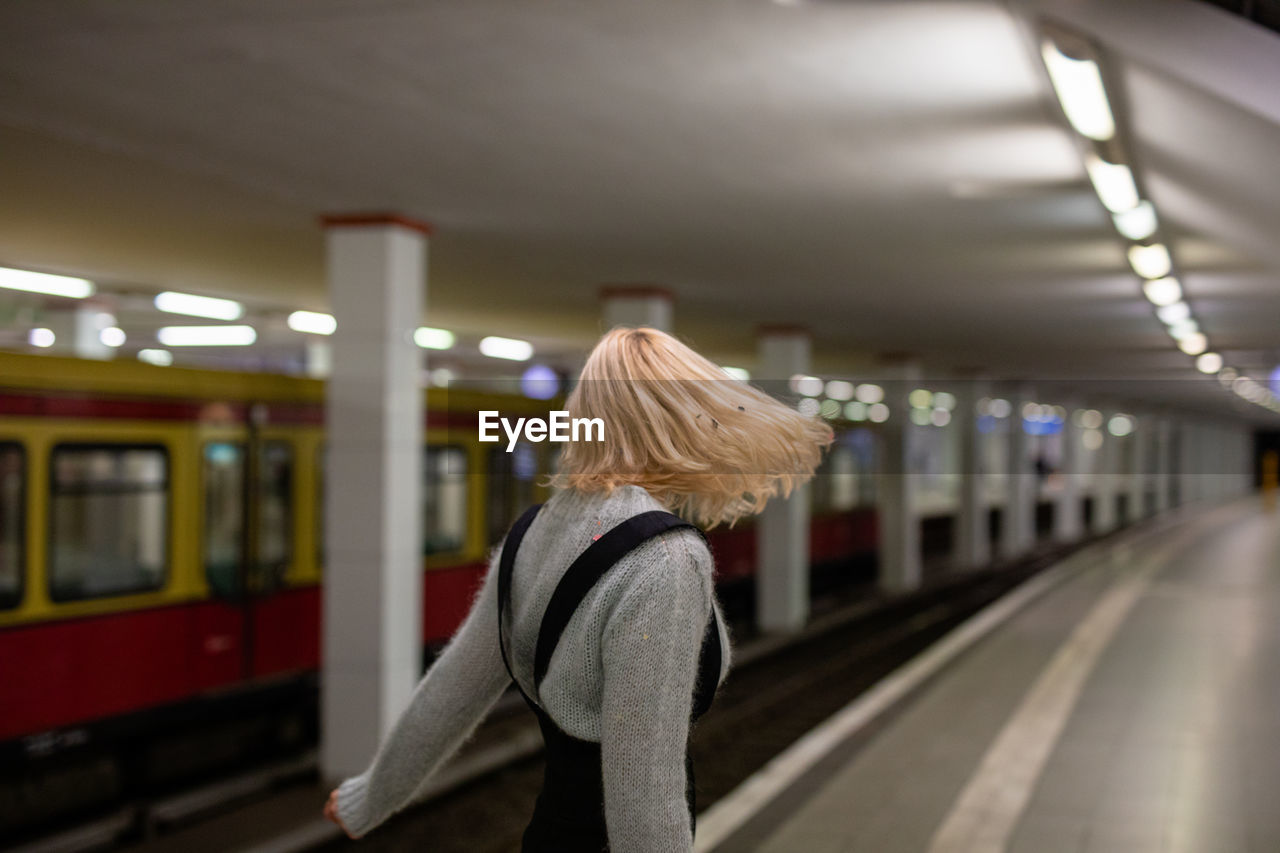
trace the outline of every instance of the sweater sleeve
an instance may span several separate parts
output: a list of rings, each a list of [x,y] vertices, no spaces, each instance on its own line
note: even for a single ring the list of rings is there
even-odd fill
[[[496,570],[491,567],[467,618],[415,689],[409,703],[381,744],[366,772],[346,780],[338,787],[337,812],[344,826],[356,837],[366,834],[407,803],[423,781],[435,771],[467,739],[509,684],[509,677],[501,659],[497,636]]]
[[[633,557],[652,561],[614,608],[602,636],[604,668],[601,737],[606,823],[612,853],[687,853],[692,850],[692,832],[686,797],[686,754],[692,704],[702,640],[711,606],[709,569],[699,569],[699,560],[711,560],[699,540],[695,546],[682,537],[662,537],[633,553]]]

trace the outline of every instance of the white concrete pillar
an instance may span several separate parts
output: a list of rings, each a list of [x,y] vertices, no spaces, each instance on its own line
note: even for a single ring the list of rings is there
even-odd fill
[[[807,483],[786,499],[771,500],[759,518],[757,525],[756,619],[758,628],[764,632],[794,632],[803,627],[809,616],[809,541],[810,493]],[[758,331],[758,363],[755,378],[768,390],[785,393],[791,376],[808,374],[811,368],[811,340],[807,330],[794,327],[765,327]]]
[[[979,431],[977,403],[981,399],[990,397],[991,385],[989,380],[977,378],[955,385],[957,401],[952,423],[958,434],[959,448],[959,505],[955,524],[954,547],[954,562],[958,568],[974,568],[986,566],[991,560],[989,516],[986,500],[986,469],[984,455],[984,435]]]
[[[1008,485],[1001,526],[1001,553],[1006,559],[1021,556],[1035,545],[1035,514],[1038,480],[1030,454],[1030,438],[1025,429],[1023,408],[1034,401],[1034,388],[1026,383],[1019,383],[1011,387],[1009,399],[1012,409],[1009,421],[1008,448]]]
[[[1110,430],[1110,422],[1117,413],[1112,410],[1102,410],[1103,420],[1101,431],[1102,443],[1097,455],[1097,464],[1094,480],[1095,484],[1091,531],[1095,534],[1104,534],[1115,529],[1119,523],[1118,501],[1119,487],[1122,478],[1121,469],[1122,455],[1120,441],[1125,440],[1112,434]]]
[[[1151,426],[1149,417],[1135,415],[1133,431],[1126,439],[1130,444],[1128,493],[1127,494],[1125,523],[1131,524],[1147,516],[1146,497],[1148,489],[1148,439]]]
[[[885,401],[890,411],[889,420],[883,424],[880,461],[881,471],[877,492],[877,508],[879,551],[879,584],[888,592],[903,592],[918,588],[922,579],[921,526],[917,497],[920,478],[918,452],[921,427],[911,422],[909,396],[918,386],[923,375],[917,363],[904,363],[884,372]]]
[[[331,373],[333,360],[331,343],[327,340],[309,340],[305,342],[304,358],[306,375],[311,378],[326,379]]]
[[[1078,419],[1074,416],[1079,404],[1071,400],[1064,405],[1067,415],[1063,423],[1061,437],[1061,463],[1059,471],[1059,489],[1056,496],[1053,519],[1053,536],[1056,541],[1066,543],[1078,541],[1083,535],[1083,521],[1079,470],[1082,458],[1082,432]]]
[[[53,311],[42,317],[41,323],[55,334],[54,345],[47,349],[48,353],[98,360],[109,360],[115,358],[117,349],[104,343],[102,339],[103,330],[116,325],[116,318],[110,310],[100,306],[81,304],[69,309]]]
[[[1160,513],[1165,512],[1172,506],[1173,436],[1173,426],[1169,417],[1160,417],[1155,424],[1154,433],[1155,473],[1154,477],[1155,499],[1155,512]]]
[[[422,670],[422,579],[420,513],[423,401],[420,383],[421,355],[412,338],[420,321],[425,291],[426,225],[396,216],[326,217],[327,276],[337,331],[332,337],[333,367],[327,390],[326,530],[324,579],[321,771],[330,780],[361,771],[406,704]]]
[[[620,326],[646,326],[670,333],[673,332],[674,293],[666,288],[649,285],[612,285],[601,288],[600,293],[605,330]]]
[[[1179,504],[1184,505],[1200,500],[1200,456],[1199,425],[1184,419],[1180,424],[1179,467]]]

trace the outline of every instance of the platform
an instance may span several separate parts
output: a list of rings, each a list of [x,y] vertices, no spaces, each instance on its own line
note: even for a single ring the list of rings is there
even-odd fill
[[[1280,692],[1280,517],[1247,499],[1216,508],[1190,507],[1087,548],[978,616],[880,687],[856,701],[713,807],[699,822],[699,851],[931,853],[1055,853],[1059,851],[1238,853],[1280,850],[1280,813],[1274,807],[1274,792],[1280,788],[1280,762],[1275,761]]]

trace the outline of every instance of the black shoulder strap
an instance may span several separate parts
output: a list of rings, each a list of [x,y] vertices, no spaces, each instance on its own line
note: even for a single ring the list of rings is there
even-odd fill
[[[506,618],[510,605],[511,582],[515,558],[523,537],[541,508],[540,504],[531,507],[520,516],[509,531],[503,545],[499,563],[498,586],[498,627],[500,651],[504,665],[516,686],[523,693],[509,663],[505,636],[506,632]]]
[[[564,631],[578,606],[598,580],[621,558],[646,541],[669,530],[687,528],[702,534],[697,527],[666,511],[654,510],[633,516],[612,528],[589,546],[568,568],[554,591],[543,618],[536,645],[534,681],[536,691],[546,674],[553,654]],[[713,693],[719,677],[720,660],[719,636],[713,607],[707,636],[714,638],[715,673],[709,691]],[[695,708],[710,702],[710,697],[695,698]],[[709,650],[704,639],[704,659]],[[704,681],[702,668],[700,664],[700,682]],[[704,692],[700,683],[699,694]]]

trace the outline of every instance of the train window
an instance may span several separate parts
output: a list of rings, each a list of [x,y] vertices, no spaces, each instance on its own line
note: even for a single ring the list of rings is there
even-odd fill
[[[244,544],[244,501],[245,449],[243,444],[227,442],[211,442],[204,446],[203,460],[204,518],[204,560],[206,576],[212,589],[223,594],[228,594],[238,587],[240,562]]]
[[[159,446],[58,445],[53,449],[51,463],[49,591],[55,602],[158,589],[163,585],[166,570],[168,535],[168,451]]]
[[[533,445],[526,442],[519,442],[510,454],[502,446],[490,450],[486,524],[489,543],[496,543],[502,539],[511,525],[523,511],[534,503],[537,474],[537,454]]]
[[[457,551],[464,547],[466,538],[466,523],[468,514],[467,459],[464,449],[454,446],[432,446],[426,448],[424,456],[423,511],[423,553],[427,555]]]
[[[26,463],[24,449],[16,443],[0,443],[0,608],[13,608],[20,602],[23,591],[25,550],[25,475]]]
[[[293,541],[292,487],[294,460],[292,445],[284,440],[262,442],[258,466],[257,487],[257,567],[266,573],[264,579],[274,586],[282,577],[290,561]]]

